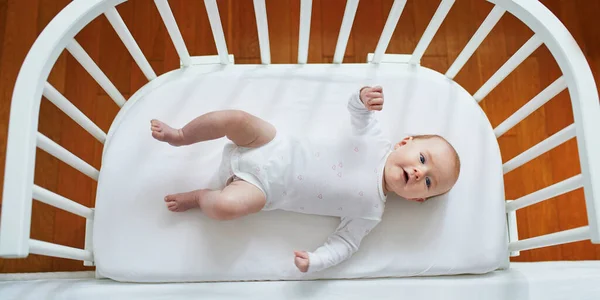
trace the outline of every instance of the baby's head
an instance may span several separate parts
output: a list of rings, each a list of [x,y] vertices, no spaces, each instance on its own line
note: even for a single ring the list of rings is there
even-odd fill
[[[385,190],[391,191],[404,198],[410,200],[422,202],[431,197],[448,192],[454,185],[458,178],[460,170],[460,159],[454,147],[442,137],[437,135],[421,135],[407,137],[394,146],[394,150],[389,156],[386,162],[384,172]]]

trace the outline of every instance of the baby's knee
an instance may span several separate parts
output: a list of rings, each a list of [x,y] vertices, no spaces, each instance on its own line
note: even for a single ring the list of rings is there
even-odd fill
[[[244,209],[239,201],[232,195],[227,194],[222,192],[219,197],[214,206],[214,217],[219,220],[231,220],[235,219],[244,215]]]

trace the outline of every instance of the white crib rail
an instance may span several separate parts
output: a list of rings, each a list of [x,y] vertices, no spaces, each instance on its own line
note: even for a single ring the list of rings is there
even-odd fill
[[[487,0],[495,6],[445,74],[449,78],[455,77],[506,11],[513,14],[533,30],[534,34],[474,95],[474,100],[481,101],[534,51],[544,42],[564,74],[503,122],[494,130],[497,137],[502,135],[563,90],[568,88],[574,113],[574,123],[505,163],[502,170],[507,173],[574,137],[577,141],[582,173],[573,177],[507,203],[506,208],[509,218],[509,250],[513,252],[585,239],[600,244],[600,203],[600,156],[600,141],[594,131],[600,128],[600,110],[597,91],[591,72],[583,54],[566,29],[554,15],[539,2],[526,0]],[[75,0],[56,16],[39,36],[25,59],[14,88],[10,118],[2,215],[0,227],[0,257],[23,257],[32,253],[83,260],[92,264],[91,241],[86,235],[85,250],[72,248],[35,240],[29,238],[32,198],[87,218],[86,232],[91,232],[94,210],[33,184],[36,146],[94,179],[98,178],[99,172],[87,163],[37,131],[40,101],[42,94],[98,140],[103,143],[107,138],[106,134],[46,81],[51,69],[61,52],[67,49],[120,107],[127,101],[74,38],[81,29],[99,15],[104,13],[137,64],[149,81],[157,77],[115,8],[126,0]],[[580,187],[584,189],[589,225],[579,228],[518,241],[515,220],[516,210],[571,191]],[[454,0],[441,0],[439,6],[412,54],[403,56],[400,62],[418,64],[453,5]],[[190,66],[192,61],[167,0],[154,1],[184,67]],[[395,0],[371,61],[375,63],[384,62],[385,52],[407,0]],[[216,0],[204,0],[221,64],[233,63],[228,52]],[[358,0],[347,0],[334,55],[333,63],[342,63],[347,44],[358,7]],[[271,63],[265,0],[253,0],[262,64]],[[301,0],[300,30],[298,48],[298,64],[306,63],[308,56],[312,0]]]
[[[312,8],[312,0],[301,0],[300,15],[299,35],[298,50],[298,64],[306,64],[308,59],[309,40],[310,34],[310,28]]]
[[[502,8],[496,4],[486,18],[475,33],[461,52],[447,71],[445,75],[452,80],[462,68],[468,60],[474,53],[476,49],[480,46],[483,41],[502,17],[506,11]]]
[[[67,46],[74,41],[74,36],[86,25],[101,14],[126,0],[81,0],[72,2],[55,17],[41,33],[27,55],[16,81],[12,97],[7,146],[1,222],[0,227],[0,257],[26,257],[30,252],[48,255],[55,255],[58,248],[46,247],[38,242],[30,239],[30,231],[36,146],[37,142],[37,129],[41,97],[46,81],[51,70],[58,57]],[[113,94],[118,99],[124,100]]]
[[[438,8],[435,13],[421,38],[412,54],[411,58],[409,62],[412,64],[419,64],[421,59],[427,48],[431,42],[435,34],[441,25],[454,3],[454,0],[442,0]]]
[[[343,18],[337,41],[333,59],[333,63],[337,64],[342,63],[343,59],[345,53],[351,30],[354,20],[358,6],[359,0],[347,0]]]
[[[148,61],[137,44],[117,10],[113,7],[108,9],[105,13],[105,15],[111,25],[115,30],[117,34],[120,38],[148,80],[152,80],[157,77],[149,62]]]
[[[517,65],[543,42],[555,59],[561,70],[570,95],[574,118],[574,132],[570,126],[556,134],[510,161],[505,166],[505,171],[514,169],[519,165],[547,151],[576,134],[581,168],[581,174],[569,180],[539,191],[536,197],[542,197],[545,193],[560,194],[565,193],[579,186],[583,186],[589,225],[585,229],[569,230],[519,241],[511,241],[510,246],[513,251],[547,246],[560,243],[585,239],[589,239],[594,243],[600,243],[600,175],[600,139],[596,133],[600,125],[600,108],[596,86],[591,71],[581,50],[571,35],[564,26],[550,11],[537,1],[515,0],[488,0],[513,14],[536,34],[511,59],[513,63],[508,67],[503,66],[504,72],[496,77],[504,76],[512,71],[512,65]],[[535,98],[547,98],[562,89],[562,84],[558,80],[547,89],[546,96],[540,96]],[[497,84],[494,80],[486,89],[480,89],[474,99],[481,100]],[[508,208],[516,207],[514,201],[508,204]],[[530,106],[537,106],[537,103]]]
[[[229,56],[225,39],[225,37],[216,0],[205,0],[205,5],[211,28],[215,42],[218,54],[221,64],[227,64],[231,63],[229,60]]]
[[[168,33],[172,40],[176,50],[180,58],[181,62],[183,66],[191,66],[191,58],[188,51],[180,31],[178,27],[174,17],[167,0],[155,0],[154,2],[165,25]]]

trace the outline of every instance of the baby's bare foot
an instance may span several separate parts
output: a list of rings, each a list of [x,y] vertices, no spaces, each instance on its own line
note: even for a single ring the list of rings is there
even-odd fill
[[[183,145],[183,134],[181,129],[177,130],[162,122],[158,120],[154,119],[151,122],[152,136],[156,139],[160,141],[167,142],[173,146],[179,146]]]
[[[196,190],[189,192],[169,195],[164,198],[168,209],[175,212],[182,212],[192,208],[199,207],[198,200],[202,191],[203,190]]]

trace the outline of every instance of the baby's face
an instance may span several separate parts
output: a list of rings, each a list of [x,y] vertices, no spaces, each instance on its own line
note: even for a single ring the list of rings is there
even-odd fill
[[[386,162],[384,173],[385,184],[386,189],[393,192],[406,199],[421,202],[430,197],[436,196],[449,191],[456,181],[458,176],[457,167],[458,162],[455,157],[453,148],[440,138],[413,139],[412,137],[408,137],[395,145],[395,149],[389,156]]]

